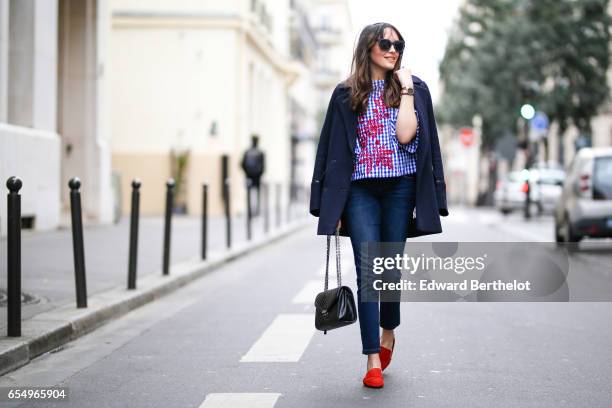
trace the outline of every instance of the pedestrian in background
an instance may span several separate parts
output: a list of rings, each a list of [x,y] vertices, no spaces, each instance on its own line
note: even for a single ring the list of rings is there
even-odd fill
[[[405,43],[399,31],[391,24],[377,23],[365,27],[360,34],[357,46],[354,51],[350,76],[337,85],[331,96],[318,144],[311,186],[310,214],[319,217],[317,235],[332,235],[338,227],[340,235],[350,237],[355,261],[357,278],[358,312],[363,354],[367,355],[367,372],[363,379],[364,386],[379,388],[384,386],[383,371],[390,363],[395,344],[394,330],[400,323],[400,300],[388,302],[361,301],[371,289],[372,268],[362,268],[361,244],[368,242],[392,242],[404,244],[407,238],[442,232],[439,216],[448,216],[442,160],[430,93],[425,82],[400,65]]]
[[[260,213],[260,202],[261,204],[260,184],[261,178],[265,170],[265,154],[258,147],[259,136],[255,135],[252,135],[252,142],[251,146],[244,154],[241,165],[247,179],[250,183],[250,188],[246,191],[249,195],[248,200],[250,206],[252,201],[251,196],[251,192],[256,189],[256,208],[253,214],[258,216]]]

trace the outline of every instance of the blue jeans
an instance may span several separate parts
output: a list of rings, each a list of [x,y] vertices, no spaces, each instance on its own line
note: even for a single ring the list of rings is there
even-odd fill
[[[379,326],[385,329],[392,330],[400,324],[400,301],[362,301],[362,297],[372,299],[372,281],[381,277],[376,277],[368,260],[362,260],[362,242],[395,242],[395,248],[401,251],[406,240],[409,222],[412,218],[415,202],[416,187],[414,173],[397,177],[361,179],[352,181],[347,202],[344,211],[344,218],[353,249],[357,275],[357,290],[358,312],[361,335],[363,354],[371,354],[380,352],[379,333]],[[362,261],[367,265],[371,267],[362,267]],[[375,254],[367,253],[368,259]],[[367,297],[363,293],[367,290]]]

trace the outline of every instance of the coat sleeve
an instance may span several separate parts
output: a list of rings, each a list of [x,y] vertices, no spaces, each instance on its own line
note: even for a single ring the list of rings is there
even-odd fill
[[[311,183],[310,194],[310,207],[309,212],[314,216],[319,217],[323,179],[324,177],[324,171],[326,166],[330,135],[332,122],[334,114],[334,99],[337,93],[338,86],[332,93],[328,106],[318,143],[313,174]]]
[[[441,156],[441,152],[432,102],[431,95],[425,81],[423,83],[427,91],[427,106],[429,126],[431,141],[432,167],[434,178],[436,197],[440,216],[449,216],[446,198],[446,188],[444,176],[443,164]]]

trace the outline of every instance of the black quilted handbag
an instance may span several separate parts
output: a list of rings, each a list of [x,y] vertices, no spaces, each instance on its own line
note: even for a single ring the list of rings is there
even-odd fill
[[[321,330],[326,334],[327,330],[331,330],[353,323],[357,320],[357,312],[352,291],[349,287],[341,285],[340,255],[339,242],[339,228],[336,228],[335,236],[336,256],[337,282],[337,287],[332,289],[328,289],[329,256],[330,248],[330,240],[331,236],[327,235],[327,250],[325,280],[324,291],[318,294],[315,299],[315,325],[316,329]]]

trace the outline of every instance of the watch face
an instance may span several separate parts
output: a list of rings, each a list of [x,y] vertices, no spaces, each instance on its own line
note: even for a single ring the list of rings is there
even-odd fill
[[[407,91],[409,95],[413,95],[414,93],[414,89],[411,87],[407,89]]]

